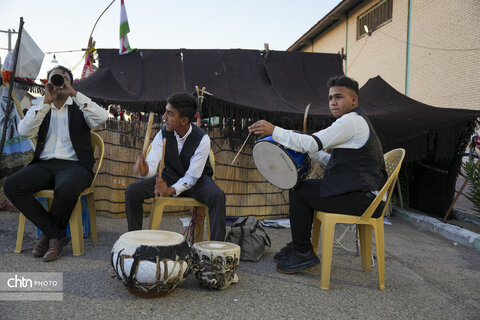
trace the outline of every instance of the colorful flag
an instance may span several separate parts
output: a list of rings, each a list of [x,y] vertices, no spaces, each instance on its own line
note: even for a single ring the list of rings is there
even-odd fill
[[[97,70],[97,68],[94,64],[95,58],[94,60],[94,55],[96,52],[96,50],[93,46],[91,49],[87,50],[86,54],[85,63],[82,71],[81,78],[81,79],[89,77],[92,74]]]
[[[23,107],[10,99],[10,112],[7,118],[7,112],[8,88],[0,86],[0,141],[2,137],[1,129],[6,124],[8,136],[5,139],[5,143],[2,150],[2,162],[0,170],[0,210],[7,210],[12,208],[13,206],[8,200],[3,192],[3,184],[7,176],[11,175],[21,169],[33,159],[33,152],[34,146],[28,138],[19,135],[17,125],[21,118],[19,110]],[[15,78],[24,80],[27,84],[34,81],[39,73],[45,55],[23,27],[21,35],[17,62],[16,67]],[[11,74],[13,68],[15,52],[9,52],[4,61],[2,67],[3,71]],[[27,94],[27,86],[21,85],[14,85],[13,89],[13,93],[17,101],[22,101]],[[11,78],[9,85],[13,85],[14,81]]]
[[[123,55],[128,53],[133,50],[130,48],[127,35],[130,31],[128,23],[128,20],[125,7],[124,0],[121,0],[121,5],[120,26],[120,41],[119,54]]]

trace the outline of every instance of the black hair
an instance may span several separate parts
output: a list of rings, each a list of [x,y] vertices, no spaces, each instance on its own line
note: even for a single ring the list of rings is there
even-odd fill
[[[73,75],[70,69],[64,67],[60,65],[53,67],[52,69],[47,72],[47,80],[49,79],[51,72],[58,69],[62,71],[67,73],[69,75],[70,79],[70,84],[73,84]]]
[[[328,89],[329,89],[334,86],[339,86],[348,88],[352,90],[358,95],[359,93],[359,86],[358,82],[344,75],[333,77],[327,81],[327,85]]]
[[[191,123],[194,119],[195,115],[197,111],[197,99],[189,94],[183,93],[175,94],[168,98],[167,102],[175,108],[179,113],[181,117],[188,117]]]

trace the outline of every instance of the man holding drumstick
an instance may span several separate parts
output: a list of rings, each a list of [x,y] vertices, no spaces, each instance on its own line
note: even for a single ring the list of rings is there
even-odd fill
[[[310,135],[287,130],[274,125],[264,120],[257,121],[249,127],[249,131],[259,135],[270,136],[277,142],[294,151],[310,154],[311,160],[326,165],[324,179],[310,179],[302,182],[289,192],[289,215],[291,223],[292,242],[288,243],[283,249],[274,256],[274,260],[277,264],[277,271],[284,273],[294,273],[310,269],[320,262],[314,252],[311,243],[311,231],[313,220],[313,214],[315,210],[343,213],[360,216],[366,210],[386,181],[388,176],[385,169],[382,147],[373,127],[363,110],[358,107],[358,82],[345,76],[339,76],[330,79],[327,85],[329,89],[329,108],[336,120],[331,126]],[[374,218],[380,216],[383,208],[382,203],[373,215]],[[321,150],[326,148],[331,149],[331,155]]]
[[[208,206],[211,232],[211,240],[218,241],[225,241],[226,202],[224,192],[215,184],[211,177],[213,172],[208,159],[210,148],[210,138],[204,131],[195,125],[191,125],[197,110],[197,102],[195,98],[187,94],[175,94],[168,99],[165,112],[162,118],[165,122],[165,126],[158,132],[152,143],[152,148],[146,159],[143,155],[139,156],[134,167],[134,171],[146,179],[130,184],[127,188],[125,194],[125,203],[128,226],[128,231],[138,230],[142,229],[143,211],[142,205],[145,199],[152,198],[157,194],[164,197],[175,196],[181,196],[192,197]],[[166,138],[165,157],[165,169],[157,176],[157,171],[162,158],[163,142]]]

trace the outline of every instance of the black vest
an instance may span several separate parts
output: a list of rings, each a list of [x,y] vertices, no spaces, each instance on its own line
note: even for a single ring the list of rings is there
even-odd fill
[[[76,155],[83,166],[92,171],[95,162],[93,150],[91,143],[91,134],[90,128],[85,121],[83,113],[75,103],[68,105],[68,122],[70,137]],[[48,132],[51,116],[51,109],[46,115],[39,128],[38,135],[38,139],[34,155],[33,161],[39,160],[40,154],[44,150],[46,137]]]
[[[170,186],[178,181],[182,177],[185,175],[190,165],[190,160],[198,147],[203,137],[206,133],[196,125],[191,124],[192,130],[184,143],[182,150],[179,155],[177,141],[173,132],[168,132],[164,126],[162,129],[162,137],[166,138],[165,159],[165,166],[162,172],[162,179]],[[209,158],[208,157],[202,175],[205,174],[211,176],[214,174],[210,164]]]
[[[381,144],[372,125],[363,110],[357,107],[351,112],[355,112],[365,119],[369,128],[369,137],[365,145],[358,149],[336,148],[332,149],[331,157],[326,167],[320,195],[323,197],[329,197],[355,191],[377,191],[381,189],[385,183],[388,177],[385,166],[382,148]]]

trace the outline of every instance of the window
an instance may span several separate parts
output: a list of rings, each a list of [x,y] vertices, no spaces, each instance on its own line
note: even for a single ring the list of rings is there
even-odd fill
[[[392,18],[392,14],[393,0],[382,0],[377,4],[364,13],[358,16],[357,21],[357,39],[363,37],[367,32],[364,26],[367,26],[369,32],[370,32],[390,22]]]

